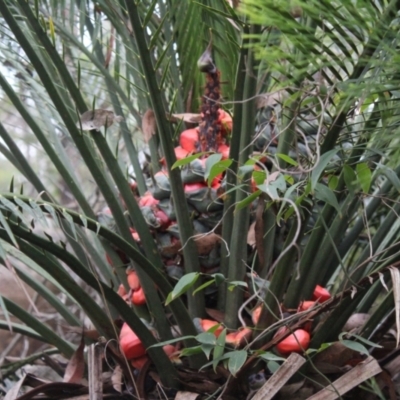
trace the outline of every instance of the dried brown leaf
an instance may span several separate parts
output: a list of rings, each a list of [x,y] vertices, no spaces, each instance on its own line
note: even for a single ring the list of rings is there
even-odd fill
[[[145,142],[148,143],[152,137],[153,136],[155,135],[157,126],[156,123],[156,119],[153,110],[149,109],[148,109],[143,116],[142,121],[142,127],[143,137]]]
[[[177,241],[173,243],[173,244],[165,246],[160,247],[161,255],[165,257],[172,257],[176,255],[180,252],[182,245],[180,241]]]
[[[107,70],[109,67],[112,55],[114,51],[114,47],[115,37],[114,31],[115,29],[113,25],[111,25],[111,33],[108,44],[105,59],[104,65]]]
[[[272,93],[265,93],[260,95],[257,100],[257,107],[258,109],[263,108],[268,106],[272,106],[279,103],[282,103],[285,97],[287,97],[287,91],[283,89],[282,89]]]
[[[67,365],[63,379],[63,382],[70,383],[80,383],[83,377],[85,369],[84,350],[85,346],[83,334],[82,336],[80,344],[72,356]]]
[[[363,326],[368,320],[370,316],[371,315],[364,313],[356,313],[352,315],[351,315],[349,319],[347,321],[343,329],[344,332],[348,332],[357,330]]]
[[[111,379],[112,385],[115,390],[120,393],[122,393],[122,370],[120,366],[118,365],[117,365],[112,374]]]
[[[225,318],[225,314],[221,311],[217,309],[206,308],[206,313],[214,320],[218,322],[223,322]]]
[[[94,341],[98,341],[100,335],[98,331],[94,329],[90,330],[84,329],[82,332],[82,328],[78,327],[66,326],[65,329],[69,332],[77,333],[79,334],[83,334],[84,337],[90,339]]]
[[[250,225],[247,237],[247,244],[252,247],[253,247],[256,245],[256,241],[255,226],[256,222],[254,222]]]
[[[196,400],[199,396],[199,394],[186,391],[178,391],[176,395],[175,400]]]
[[[199,123],[201,120],[201,114],[195,113],[181,113],[179,114],[172,114],[168,115],[170,122],[178,122],[182,120],[183,120],[183,122],[195,124]]]
[[[351,359],[359,355],[358,353],[351,349],[345,346],[340,342],[334,342],[333,344],[321,352],[316,355],[313,360],[314,363],[322,363],[327,364],[338,367],[342,367]]]
[[[80,121],[75,125],[79,128],[82,128],[82,130],[91,130],[95,129],[97,130],[103,126],[109,127],[115,122],[119,122],[123,120],[123,117],[115,115],[112,111],[100,109],[93,110],[87,111],[80,116]]]
[[[195,238],[195,243],[197,248],[198,254],[202,256],[207,255],[211,252],[216,245],[221,241],[221,237],[218,235],[214,233],[207,233],[209,234],[202,235]]]

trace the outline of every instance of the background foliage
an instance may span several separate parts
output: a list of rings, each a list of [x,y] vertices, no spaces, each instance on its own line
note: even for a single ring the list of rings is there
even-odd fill
[[[370,313],[370,319],[358,330],[358,336],[377,342],[399,319],[398,295],[391,282],[397,280],[399,256],[398,194],[400,187],[398,160],[398,1],[308,1],[244,0],[239,6],[223,1],[96,1],[50,1],[0,0],[1,92],[0,151],[18,173],[0,198],[0,254],[5,268],[12,269],[62,316],[56,335],[38,315],[32,316],[3,294],[0,299],[3,315],[0,327],[24,333],[50,344],[69,357],[74,353],[73,336],[64,332],[60,326],[84,326],[84,314],[105,339],[118,338],[117,316],[133,328],[146,347],[172,339],[170,325],[179,325],[186,349],[198,346],[193,318],[204,318],[213,309],[230,331],[250,324],[254,341],[245,348],[249,357],[255,348],[271,349],[273,336],[279,326],[300,326],[304,314],[295,313],[300,303],[311,298],[317,284],[328,288],[335,297],[308,316],[314,319],[310,348],[319,349],[322,344],[337,341],[347,319],[354,313]],[[170,114],[199,112],[204,79],[196,64],[211,39],[215,63],[221,72],[222,108],[233,116],[233,129],[229,139],[231,165],[224,172],[224,207],[219,213],[193,212],[184,193],[180,168],[174,168],[174,147],[186,124],[170,122]],[[156,238],[138,204],[162,166],[161,155],[166,161],[173,206],[179,231],[185,287],[166,308],[164,301],[177,282],[166,273],[166,262]],[[208,230],[221,236],[218,248],[218,275],[204,268],[194,237],[193,219],[208,218]],[[128,264],[136,269],[147,298],[147,307],[130,307],[115,292],[121,283],[128,289],[125,271]],[[101,132],[80,130],[79,116],[92,109],[110,110],[124,119]],[[165,385],[174,386],[176,369],[158,346],[148,349]],[[142,118],[151,107],[157,123],[157,133],[147,142],[142,133]],[[248,322],[252,309],[262,303],[262,314],[256,326]],[[206,362],[201,352],[188,357],[191,367],[198,368]],[[255,360],[233,352],[244,359],[238,369],[245,376]],[[157,338],[148,334],[148,322],[158,330]],[[132,226],[140,236],[140,247],[132,237]],[[60,297],[47,288],[49,283],[62,293]],[[136,199],[130,185],[134,179],[137,185]],[[24,325],[9,321],[11,313]],[[211,291],[200,287],[209,281]],[[381,322],[387,331],[375,330]],[[129,261],[118,257],[123,251]]]

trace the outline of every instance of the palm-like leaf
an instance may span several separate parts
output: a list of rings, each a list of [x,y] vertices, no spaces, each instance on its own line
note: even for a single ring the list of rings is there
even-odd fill
[[[135,178],[140,197],[148,190],[139,157],[145,142],[140,132],[142,114],[151,107],[157,122],[157,136],[149,142],[153,172],[160,170],[158,139],[164,157],[181,238],[185,272],[197,275],[201,271],[179,168],[172,168],[175,161],[174,142],[183,127],[170,125],[168,114],[199,111],[203,79],[196,62],[212,38],[214,60],[222,75],[223,106],[235,115],[229,149],[232,163],[227,173],[220,270],[228,285],[220,284],[218,305],[229,328],[236,329],[245,303],[241,285],[228,290],[229,282],[242,280],[250,272],[249,287],[256,271],[269,287],[257,292],[247,303],[254,305],[257,300],[266,304],[254,335],[261,330],[266,349],[278,323],[283,325],[282,310],[296,310],[302,300],[310,298],[317,283],[344,295],[321,309],[327,312],[326,321],[313,332],[312,345],[317,348],[326,341],[336,340],[347,318],[356,311],[369,311],[382,291],[376,272],[389,281],[388,266],[398,262],[399,225],[392,222],[398,212],[397,202],[400,186],[396,140],[398,121],[396,10],[399,2],[364,2],[298,1],[294,7],[286,1],[264,0],[244,0],[239,11],[224,1],[164,1],[120,2],[33,2],[0,0],[2,18],[0,47],[5,69],[0,70],[0,85],[9,105],[30,130],[17,139],[7,119],[0,124],[0,135],[5,143],[0,149],[28,181],[28,194],[35,198],[40,192],[44,202],[13,193],[1,197],[1,254],[8,264],[20,256],[29,267],[56,282],[84,310],[100,333],[111,339],[117,333],[112,318],[119,314],[134,329],[146,347],[157,343],[137,315],[153,318],[161,340],[172,339],[168,311],[161,302],[173,288],[163,272],[165,260],[160,255],[153,235],[131,190],[128,179]],[[198,282],[187,291],[187,310],[180,298],[167,305],[185,338],[186,347],[194,346],[196,332],[191,318],[205,316],[204,294]],[[132,312],[112,288],[121,283],[127,286],[123,262],[113,251],[123,251],[138,272],[149,306]],[[110,108],[121,117],[119,134],[114,126],[106,128],[105,133],[80,131],[78,117],[89,110]],[[62,351],[71,354],[70,343],[56,340],[42,324],[28,317],[9,300],[4,301],[8,310],[30,326],[26,333],[55,345]],[[69,324],[78,324],[77,319],[27,273],[19,270],[20,277],[51,303]],[[175,386],[176,372],[160,348],[148,350],[166,385]],[[24,143],[37,143],[39,157],[51,166],[51,175],[41,174],[37,164],[33,168],[21,150]],[[252,167],[245,166],[250,157],[266,174],[250,198]],[[105,301],[101,308],[68,274],[70,269]],[[117,233],[96,221],[96,215],[106,204],[111,211]],[[245,233],[256,219],[256,253],[249,253]],[[388,296],[370,319],[379,322],[393,307]],[[269,161],[263,164],[253,154],[253,147],[267,154]],[[373,332],[373,322],[366,324],[361,334],[369,338]],[[192,354],[190,366],[199,367],[205,360]],[[266,146],[259,147],[267,128],[278,136],[265,138]],[[132,225],[141,237],[141,249],[131,235]],[[105,252],[111,253],[112,267],[103,261]],[[350,287],[360,284],[353,300]]]

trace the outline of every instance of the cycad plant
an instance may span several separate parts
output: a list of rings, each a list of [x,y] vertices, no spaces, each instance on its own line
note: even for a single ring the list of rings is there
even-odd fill
[[[144,397],[144,377],[149,375],[165,388],[186,389],[213,397],[246,398],[260,370],[263,384],[290,353],[301,353],[307,360],[293,381],[311,377],[304,385],[316,391],[330,383],[328,372],[343,373],[343,365],[328,371],[318,367],[318,359],[333,342],[352,351],[343,363],[358,364],[384,340],[386,353],[397,345],[384,335],[399,324],[398,265],[398,192],[400,188],[397,145],[397,50],[398,1],[306,1],[246,0],[240,3],[221,1],[50,1],[0,0],[1,25],[0,80],[4,119],[0,122],[1,152],[21,174],[0,197],[0,254],[3,262],[52,306],[66,325],[80,329],[88,343],[106,340],[111,366],[121,368],[128,382],[140,370],[135,393]],[[39,339],[73,360],[83,350],[3,295],[1,327]],[[44,284],[32,277],[37,272],[91,320],[93,331]],[[24,130],[20,138],[5,116],[10,109]],[[23,153],[27,142],[36,144],[33,162]],[[354,315],[363,315],[362,324],[351,328],[345,323]],[[365,374],[357,384],[379,373],[379,367]],[[370,380],[365,387],[378,391],[379,381]],[[343,388],[332,385],[339,397]],[[23,323],[11,322],[10,313]],[[355,328],[347,337],[343,332]],[[123,390],[133,391],[128,383]]]

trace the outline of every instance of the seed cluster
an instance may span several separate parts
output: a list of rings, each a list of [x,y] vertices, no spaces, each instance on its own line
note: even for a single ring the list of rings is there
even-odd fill
[[[198,152],[218,151],[219,144],[222,144],[221,125],[219,115],[219,111],[220,107],[219,104],[221,96],[220,89],[220,71],[216,69],[215,72],[206,72],[206,84],[202,101],[201,111],[202,119],[201,123],[199,125],[199,145]]]

